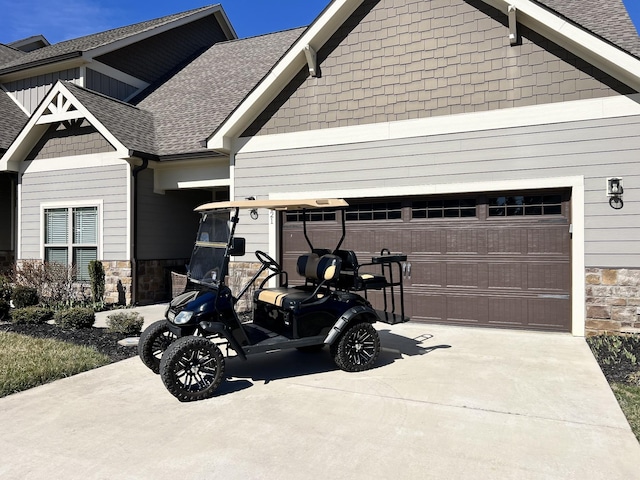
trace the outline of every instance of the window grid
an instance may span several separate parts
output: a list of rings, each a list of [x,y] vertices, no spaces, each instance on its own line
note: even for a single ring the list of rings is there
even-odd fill
[[[554,195],[531,195],[527,196],[521,195],[503,196],[489,197],[489,217],[506,216],[530,216],[553,215],[558,215],[562,214],[562,196],[558,194]]]
[[[417,201],[412,202],[412,219],[449,218],[468,218],[477,216],[477,201],[472,197],[467,199],[453,199],[439,200]]]
[[[346,220],[349,221],[395,220],[402,219],[402,204],[399,202],[387,202],[371,204],[373,203],[355,205],[348,208],[346,214]]]
[[[306,213],[307,221],[311,222],[332,221],[336,221],[336,211],[326,210],[318,209],[320,210],[307,211]],[[285,218],[286,222],[303,222],[303,211],[292,211],[290,212],[285,212]]]

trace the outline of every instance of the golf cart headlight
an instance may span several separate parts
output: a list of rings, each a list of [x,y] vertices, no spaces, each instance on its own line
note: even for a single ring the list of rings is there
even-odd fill
[[[184,310],[178,314],[173,321],[173,323],[179,325],[186,324],[192,317],[194,313],[195,312],[189,311],[184,311]]]

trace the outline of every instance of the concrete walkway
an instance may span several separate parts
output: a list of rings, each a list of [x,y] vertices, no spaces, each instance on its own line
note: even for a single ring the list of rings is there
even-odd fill
[[[165,390],[161,381],[135,358],[0,399],[1,451],[0,478],[7,479],[259,479],[622,479],[639,478],[640,448],[584,340],[566,335],[407,324],[390,327],[377,323],[384,349],[376,369],[357,374],[336,370],[327,352],[312,355],[289,351],[257,356],[245,362],[231,358],[227,363],[228,380],[220,388],[218,397],[182,405]]]

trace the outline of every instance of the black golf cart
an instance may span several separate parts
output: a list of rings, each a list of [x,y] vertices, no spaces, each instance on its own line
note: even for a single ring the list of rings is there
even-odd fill
[[[203,215],[189,266],[187,291],[172,300],[166,312],[166,318],[149,326],[141,336],[138,349],[141,359],[147,366],[160,375],[167,389],[182,402],[210,398],[225,378],[225,363],[221,347],[243,359],[250,355],[285,349],[296,348],[303,351],[319,351],[327,344],[337,367],[353,373],[371,368],[380,353],[380,339],[372,324],[378,321],[393,324],[408,321],[405,317],[401,268],[407,256],[391,253],[385,248],[367,264],[359,264],[354,251],[340,249],[345,237],[345,211],[347,203],[340,199],[290,201],[252,200],[209,203],[196,208]],[[254,253],[262,265],[235,298],[226,282],[230,258],[245,255],[245,239],[234,237],[241,209],[253,213],[259,208],[302,211],[304,234],[310,251],[298,258],[296,271],[304,285],[289,286],[289,272],[284,272],[277,261],[261,250]],[[337,245],[332,248],[319,248],[313,245],[307,234],[306,211],[312,209],[337,209],[341,211],[342,235]],[[252,319],[241,321],[234,307],[254,284]],[[371,290],[383,291],[384,307],[379,310],[374,308],[367,297]],[[270,283],[278,283],[278,287],[268,287]]]

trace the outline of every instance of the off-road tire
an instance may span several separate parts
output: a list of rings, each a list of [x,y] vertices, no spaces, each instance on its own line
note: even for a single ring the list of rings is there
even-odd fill
[[[338,340],[332,346],[331,351],[334,361],[339,368],[348,372],[356,372],[371,369],[379,356],[380,348],[380,341],[378,333],[370,323],[364,322],[351,324],[341,335]]]
[[[182,402],[195,401],[210,398],[225,378],[225,363],[223,355],[219,348],[215,344],[203,337],[187,336],[174,341],[165,352],[160,363],[160,376],[165,386],[169,392]]]
[[[161,320],[153,323],[142,332],[138,344],[138,354],[144,365],[157,374],[159,373],[161,357],[166,350],[178,337],[170,331],[167,320]]]

